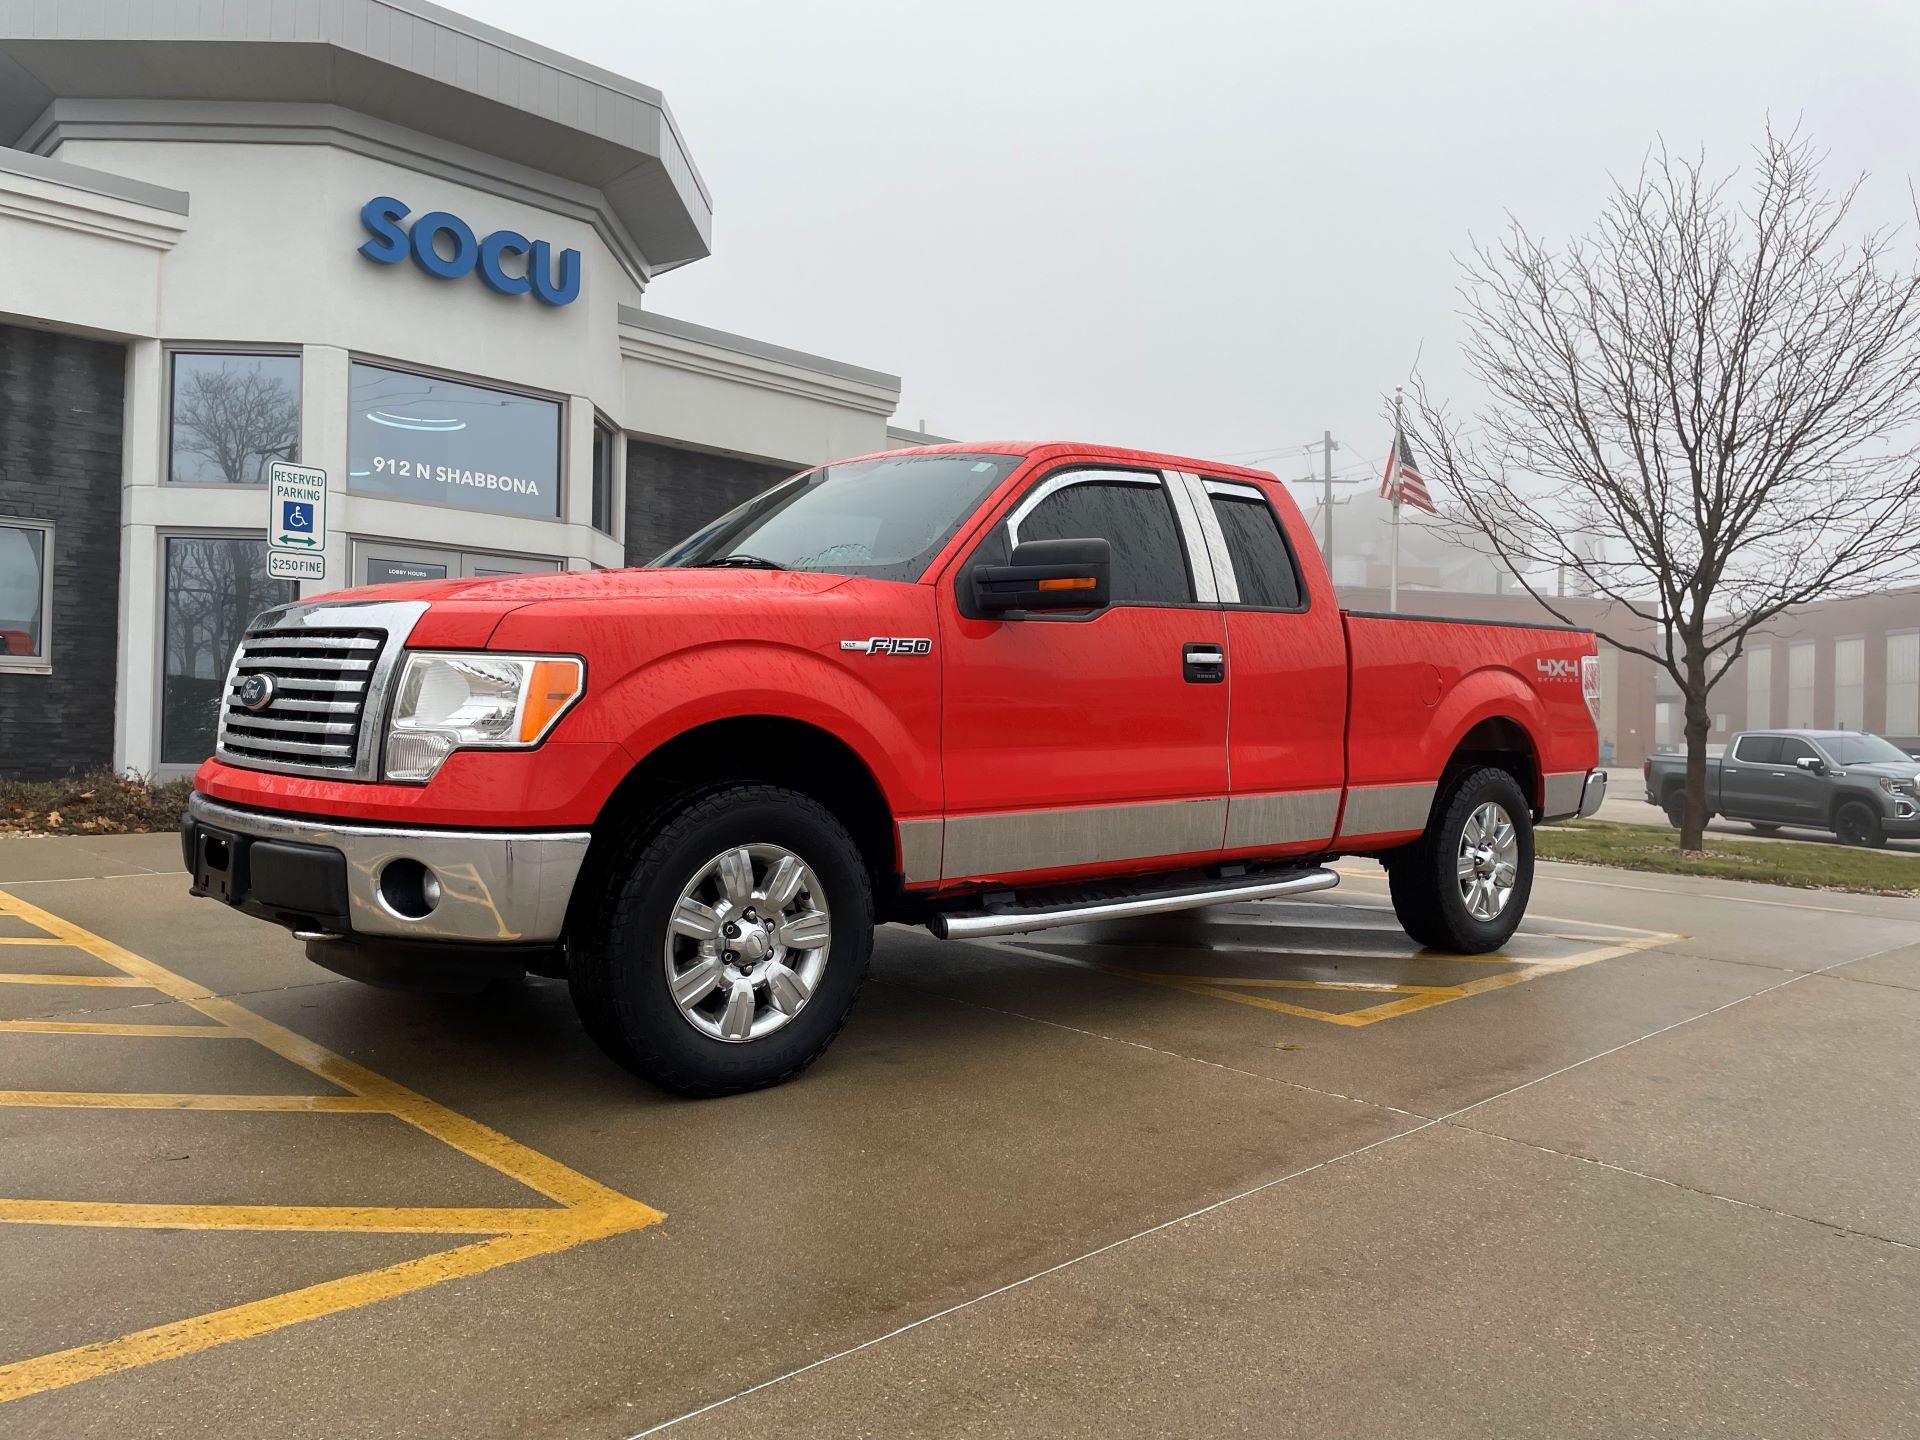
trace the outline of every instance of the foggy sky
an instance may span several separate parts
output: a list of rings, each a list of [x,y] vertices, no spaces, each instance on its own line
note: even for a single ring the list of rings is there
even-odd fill
[[[1586,228],[1605,199],[1608,171],[1632,172],[1656,135],[1729,168],[1745,161],[1770,113],[1833,151],[1831,175],[1865,168],[1875,217],[1903,215],[1908,177],[1920,169],[1920,6],[1908,3],[1483,0],[1382,4],[1138,3],[707,0],[669,5],[608,0],[450,0],[457,10],[662,89],[715,200],[714,255],[655,281],[645,303],[666,313],[904,376],[899,422],[965,438],[1076,438],[1250,461],[1335,431],[1344,472],[1376,478],[1388,438],[1380,401],[1414,362],[1443,395],[1472,400],[1458,366],[1454,255],[1513,213],[1548,235]],[[1317,463],[1294,452],[1258,461],[1292,480]]]

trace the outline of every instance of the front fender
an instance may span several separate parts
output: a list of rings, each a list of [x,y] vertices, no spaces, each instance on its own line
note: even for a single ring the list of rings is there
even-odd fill
[[[776,641],[734,640],[687,647],[652,659],[626,675],[579,711],[577,734],[617,739],[637,762],[679,735],[710,722],[752,716],[775,716],[811,724],[843,741],[866,763],[896,817],[938,813],[940,802],[938,750],[938,672],[934,668],[879,664],[868,679],[810,649]]]

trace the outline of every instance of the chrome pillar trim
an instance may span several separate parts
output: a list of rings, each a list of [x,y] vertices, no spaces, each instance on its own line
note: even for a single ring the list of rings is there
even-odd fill
[[[419,601],[322,599],[294,602],[262,612],[249,623],[230,663],[221,697],[221,723],[215,758],[240,768],[349,781],[378,781],[387,726],[388,706],[407,639],[429,604]],[[353,767],[349,771],[337,765],[310,765],[289,761],[265,761],[225,753],[225,715],[235,687],[245,638],[262,631],[289,629],[366,629],[386,632],[363,701]]]
[[[1590,817],[1598,811],[1606,796],[1608,777],[1605,769],[1596,768],[1587,773],[1579,805],[1578,813],[1579,817]]]
[[[946,819],[942,877],[945,881],[1136,859],[1214,852],[1222,845],[1228,803],[1224,796],[1195,799],[953,816]]]
[[[1213,519],[1193,475],[1169,469],[1163,473],[1189,559],[1189,567],[1194,579],[1195,600],[1208,604],[1237,601],[1237,590],[1230,561],[1216,524],[1209,525]]]
[[[938,818],[922,818],[897,821],[898,841],[902,877],[907,884],[937,883],[940,879],[944,821]]]
[[[1190,499],[1215,571],[1220,602],[1226,604],[1239,604],[1241,598],[1229,548],[1223,531],[1209,498],[1215,487],[1191,472],[1179,472]]]
[[[1165,913],[1226,903],[1254,901],[1326,890],[1339,884],[1339,877],[1332,870],[1318,869],[1281,878],[1222,881],[1206,887],[1144,894],[1131,898],[1024,911],[1010,910],[935,915],[929,925],[935,935],[943,939],[975,939],[1032,931],[1060,926]]]
[[[1234,850],[1269,845],[1331,840],[1337,821],[1341,792],[1337,789],[1235,795],[1229,796],[1225,849]]]
[[[1580,771],[1547,773],[1542,780],[1541,818],[1545,820],[1564,819],[1574,815],[1580,811],[1584,790],[1589,780],[1589,771]],[[1604,789],[1604,777],[1601,783]]]
[[[533,832],[421,830],[353,825],[315,816],[264,814],[230,807],[196,792],[189,800],[188,815],[194,821],[258,839],[326,847],[339,851],[346,859],[349,915],[355,934],[410,939],[491,943],[550,942],[561,935],[570,898],[591,838],[588,832]],[[387,863],[406,857],[431,868],[441,884],[441,900],[427,916],[413,920],[389,908],[379,894],[380,873]]]
[[[1354,787],[1349,790],[1340,829],[1341,838],[1357,836],[1425,830],[1437,786],[1434,782]]]

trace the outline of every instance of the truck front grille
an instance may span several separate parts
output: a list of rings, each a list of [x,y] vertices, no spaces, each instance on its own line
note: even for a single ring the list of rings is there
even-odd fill
[[[268,629],[248,633],[236,654],[222,701],[217,750],[219,758],[245,767],[298,771],[355,773],[368,698],[386,639],[386,631],[366,629]]]

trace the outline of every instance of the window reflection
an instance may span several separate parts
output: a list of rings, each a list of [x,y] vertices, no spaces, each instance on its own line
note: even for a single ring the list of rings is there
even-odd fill
[[[172,358],[170,479],[177,483],[262,485],[271,460],[297,460],[300,419],[300,360],[294,355],[176,353]]]

